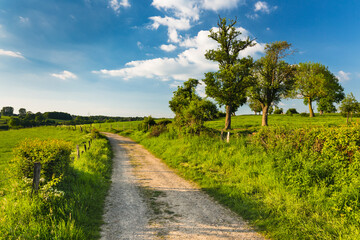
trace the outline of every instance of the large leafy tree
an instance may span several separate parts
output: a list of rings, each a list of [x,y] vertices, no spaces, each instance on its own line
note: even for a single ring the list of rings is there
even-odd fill
[[[335,107],[333,105],[334,102],[340,102],[344,97],[343,89],[339,83],[338,79],[329,71],[327,67],[319,63],[300,63],[297,67],[295,77],[296,81],[295,82],[294,95],[300,97],[304,99],[304,103],[309,106],[310,117],[315,117],[312,106],[312,102],[317,101],[320,111],[324,111],[329,112],[333,111]]]
[[[251,57],[239,59],[239,53],[249,47],[253,46],[254,42],[248,38],[244,40],[240,39],[241,32],[234,25],[238,22],[235,20],[229,20],[229,24],[225,17],[218,20],[218,26],[217,30],[211,29],[209,37],[214,40],[220,45],[216,50],[208,50],[205,55],[206,59],[218,62],[219,66],[219,70],[216,72],[207,72],[203,80],[206,85],[205,90],[207,95],[212,98],[221,106],[225,106],[226,112],[225,129],[231,129],[231,116],[238,108],[246,102],[246,91],[251,73],[251,69],[253,62]]]
[[[349,93],[351,94],[347,94],[345,98],[343,99],[339,108],[340,108],[341,113],[347,116],[347,124],[349,121],[349,116],[356,112],[357,111],[359,111],[359,104],[355,97],[354,97],[353,93]]]
[[[282,60],[287,56],[292,53],[290,44],[285,41],[270,43],[265,46],[265,56],[256,61],[254,66],[252,84],[249,90],[250,99],[251,98],[258,101],[262,108],[262,126],[268,126],[268,112],[269,108],[272,104],[276,104],[292,90],[294,79],[294,67]]]

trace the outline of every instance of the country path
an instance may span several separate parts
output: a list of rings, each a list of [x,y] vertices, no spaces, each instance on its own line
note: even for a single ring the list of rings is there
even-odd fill
[[[112,182],[110,190],[105,202],[104,224],[101,230],[101,239],[111,240],[116,239],[197,239],[264,239],[262,236],[251,230],[243,220],[235,214],[217,203],[204,193],[194,184],[183,179],[176,174],[159,159],[155,157],[140,145],[129,139],[115,134],[106,133],[114,152]]]

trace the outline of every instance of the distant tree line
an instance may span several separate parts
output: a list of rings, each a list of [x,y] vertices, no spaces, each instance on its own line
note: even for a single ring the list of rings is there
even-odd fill
[[[34,127],[39,126],[62,125],[88,124],[95,123],[114,122],[121,121],[139,121],[144,119],[144,117],[123,117],[97,116],[78,116],[63,112],[55,112],[57,111],[43,113],[39,112],[35,113],[28,111],[24,108],[19,108],[19,114],[14,114],[14,108],[10,106],[6,106],[1,109],[1,116],[6,117],[0,119],[0,130],[7,130],[9,127],[14,129],[19,128]]]

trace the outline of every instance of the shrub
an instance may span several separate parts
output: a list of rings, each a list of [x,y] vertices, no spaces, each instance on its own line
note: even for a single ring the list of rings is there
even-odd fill
[[[309,113],[304,112],[299,114],[301,115],[299,116],[305,117],[309,117]]]
[[[98,129],[93,128],[91,131],[91,137],[92,139],[101,138],[101,135]]]
[[[167,126],[167,125],[172,123],[172,121],[167,119],[162,119],[164,120],[160,120],[157,124],[158,125]]]
[[[297,110],[294,108],[289,108],[286,112],[287,115],[298,114]]]
[[[143,132],[149,131],[152,126],[156,125],[155,119],[150,116],[146,117],[145,117],[143,121],[138,125],[138,130],[141,131],[145,131]]]
[[[166,125],[162,125],[158,124],[160,125],[156,125],[151,128],[151,131],[149,135],[151,137],[157,137],[162,133],[167,131],[167,127]]]
[[[19,178],[33,178],[33,167],[35,162],[40,162],[42,166],[41,169],[41,175],[45,180],[46,182],[50,181],[55,178],[59,178],[67,169],[69,165],[70,161],[70,156],[72,149],[72,144],[63,140],[36,140],[38,139],[32,140],[27,139],[21,143],[18,147],[14,149],[14,154],[15,156],[14,161],[15,171]]]
[[[275,109],[273,113],[276,114],[283,114],[283,108],[279,108],[275,107]]]

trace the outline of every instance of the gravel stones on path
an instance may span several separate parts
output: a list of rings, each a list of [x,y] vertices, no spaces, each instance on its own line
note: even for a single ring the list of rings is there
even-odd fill
[[[194,184],[183,179],[159,159],[155,157],[140,145],[127,138],[114,134],[106,133],[114,152],[112,182],[110,190],[105,203],[104,224],[101,230],[101,239],[204,239],[265,239],[249,228],[244,220],[229,210],[217,203]]]

